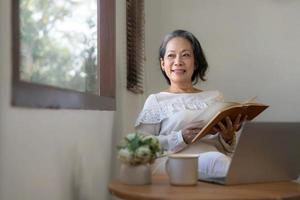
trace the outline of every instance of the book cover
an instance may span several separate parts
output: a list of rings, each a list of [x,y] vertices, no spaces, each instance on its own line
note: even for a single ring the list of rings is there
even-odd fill
[[[232,121],[233,122],[240,113],[243,116],[247,115],[247,119],[248,121],[252,120],[267,108],[270,106],[262,104],[261,103],[251,102],[240,103],[234,102],[216,102],[207,108],[207,109],[203,114],[203,118],[205,122],[206,125],[199,132],[192,141],[192,143],[200,139],[210,132],[213,127],[217,125],[220,120],[224,124],[226,124],[225,119],[228,115]]]

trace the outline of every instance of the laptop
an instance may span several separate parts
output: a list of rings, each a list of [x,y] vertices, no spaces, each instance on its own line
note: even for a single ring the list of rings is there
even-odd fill
[[[300,174],[300,123],[272,122],[250,123],[245,124],[242,132],[239,138],[237,146],[233,155],[231,163],[226,177],[216,178],[207,178],[202,181],[205,181],[229,185],[237,184],[254,183],[278,181],[294,180],[297,179]]]

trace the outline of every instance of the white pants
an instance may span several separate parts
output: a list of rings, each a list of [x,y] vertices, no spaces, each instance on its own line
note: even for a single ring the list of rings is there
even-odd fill
[[[211,152],[201,153],[198,159],[198,178],[201,179],[216,177],[225,177],[227,174],[230,165],[231,159],[231,157],[227,156],[224,154],[214,151],[216,152]]]
[[[222,177],[226,176],[231,161],[230,157],[217,151],[209,151],[211,152],[206,152],[198,154],[200,155],[198,159],[198,177],[199,179],[203,179],[211,177]],[[153,166],[153,174],[166,174],[165,169],[165,163],[167,159],[167,157],[163,157],[156,160]]]

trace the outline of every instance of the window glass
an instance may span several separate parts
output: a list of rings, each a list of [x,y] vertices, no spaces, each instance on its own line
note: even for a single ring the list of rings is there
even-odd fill
[[[115,92],[115,0],[15,0],[11,2],[12,4],[11,16],[12,26],[12,83],[11,104],[15,106],[37,108],[62,109],[114,110],[116,105]]]
[[[95,94],[99,94],[100,87],[97,49],[97,0],[20,0],[20,52],[21,56],[20,63],[20,79],[23,81],[47,85],[84,92]]]

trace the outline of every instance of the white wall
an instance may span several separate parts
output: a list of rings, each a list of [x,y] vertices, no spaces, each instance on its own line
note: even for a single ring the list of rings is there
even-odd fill
[[[126,35],[124,20],[125,1],[117,0],[117,47],[117,69],[117,112],[99,111],[32,109],[12,107],[10,104],[11,82],[11,36],[10,13],[11,0],[0,0],[0,113],[0,200],[65,200],[69,199],[102,200],[111,198],[107,190],[107,184],[111,177],[115,175],[115,171],[111,170],[111,164],[115,164],[115,149],[120,137],[132,129],[132,122],[136,115],[135,108],[140,109],[137,96],[127,92],[125,83],[126,73],[125,41]]]
[[[111,172],[112,178],[118,176],[119,168],[119,163],[117,159],[117,146],[122,137],[129,133],[134,131],[134,123],[137,116],[143,105],[144,101],[143,95],[138,95],[127,91],[126,86],[126,61],[126,0],[116,0],[116,34],[117,32],[116,44],[117,48],[116,49],[117,81],[117,111],[115,118],[115,125],[113,133],[112,154],[112,168]]]
[[[217,89],[223,92],[227,100],[245,100],[254,96],[258,96],[258,101],[269,104],[270,108],[263,113],[257,120],[264,121],[300,121],[300,95],[298,87],[300,83],[300,59],[299,55],[300,49],[300,1],[292,0],[216,0],[155,0],[146,2],[146,49],[147,53],[146,70],[146,88],[148,94],[159,91],[168,87],[159,69],[157,58],[159,45],[164,35],[176,29],[187,29],[196,35],[200,41],[207,57],[210,67],[207,74],[207,81],[198,86],[204,89]]]

